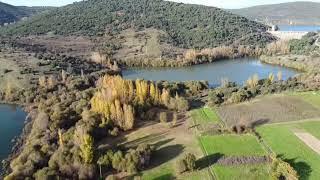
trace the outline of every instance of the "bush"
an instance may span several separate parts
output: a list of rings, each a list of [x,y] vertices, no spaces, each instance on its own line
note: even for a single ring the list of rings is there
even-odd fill
[[[296,171],[291,167],[289,163],[285,162],[284,161],[280,159],[275,157],[271,157],[272,159],[272,177],[273,179],[282,180],[298,180],[299,178],[299,177]]]
[[[167,117],[167,112],[161,112],[160,115],[160,122],[163,123],[167,123],[168,122]]]
[[[184,158],[177,161],[176,168],[177,172],[180,173],[180,174],[185,172],[186,171],[192,171],[196,169],[196,158],[194,154],[190,153],[189,153],[185,155]]]
[[[184,160],[186,164],[187,170],[191,170],[192,171],[196,169],[196,158],[194,154],[190,153],[189,153],[185,156]]]
[[[185,172],[186,170],[187,172],[187,169],[184,159],[181,159],[177,161],[176,164],[176,171],[180,174]]]

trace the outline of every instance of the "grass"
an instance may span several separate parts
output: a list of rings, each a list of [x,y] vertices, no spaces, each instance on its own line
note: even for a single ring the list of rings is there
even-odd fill
[[[256,137],[252,135],[217,135],[215,136],[205,136],[199,137],[199,140],[203,149],[208,156],[214,159],[219,157],[223,155],[228,156],[261,156],[266,155],[266,151],[263,148],[258,142]],[[238,178],[240,177],[246,179],[258,179],[268,179],[268,174],[269,166],[265,164],[261,165],[247,165],[231,166],[227,166],[215,165],[211,166],[211,170],[219,180],[226,180]]]
[[[290,95],[284,94],[279,95],[275,95],[263,96],[255,99],[249,102],[246,102],[234,105],[223,106],[218,109],[219,114],[221,118],[228,126],[232,126],[240,123],[245,124],[249,124],[253,123],[256,124],[260,122],[263,123],[271,123],[284,122],[297,121],[299,120],[316,118],[320,117],[320,110],[308,102],[297,96]]]
[[[167,163],[165,164],[164,164],[159,167],[148,170],[143,172],[142,177],[143,180],[167,180],[174,179],[175,175],[174,169],[172,168],[172,164]]]
[[[308,132],[319,139],[320,139],[320,121],[311,121],[309,122],[305,122],[301,124],[301,127]]]
[[[191,111],[191,115],[194,125],[197,125],[197,130],[201,131],[205,131],[213,127],[214,125],[223,126],[222,122],[215,111],[215,110],[205,107],[203,108],[202,108]]]
[[[302,99],[307,102],[318,108],[320,108],[320,92],[314,91],[310,91],[312,92],[307,92],[291,93],[291,95],[292,95]]]
[[[194,110],[191,113],[191,117],[192,115],[193,120],[197,121],[199,123],[203,123],[214,122],[218,123],[220,121],[218,116],[217,115],[212,109],[208,108],[204,107],[206,108],[202,108]]]
[[[266,153],[262,146],[259,143],[255,136],[251,135],[218,135],[216,136],[203,136],[199,138],[200,141],[205,151],[206,151],[208,155],[217,154],[225,155],[230,156],[250,156],[255,155],[259,156],[266,155]]]
[[[290,163],[297,171],[300,177],[300,179],[305,180],[309,179],[312,180],[316,180],[320,179],[320,156],[315,152],[311,150],[311,149],[295,136],[291,130],[298,127],[303,128],[307,127],[306,130],[311,132],[311,133],[320,128],[319,123],[311,122],[305,122],[303,123],[279,124],[260,126],[257,130],[266,142],[276,154],[281,156],[284,160]],[[319,135],[318,132],[315,134]]]
[[[242,180],[257,180],[257,179],[261,180],[265,180],[270,179],[269,173],[270,171],[270,166],[269,166],[265,164],[259,164],[255,165],[249,165],[229,166],[214,166],[214,170],[217,175],[219,180],[229,180],[233,179]]]
[[[175,169],[175,165],[172,163],[165,163],[159,167],[155,168],[145,171],[143,171],[142,178],[142,180],[167,180],[176,179],[193,180],[197,180],[201,179],[206,180],[210,180],[211,178],[209,173],[207,169],[198,170],[192,171],[194,172],[189,172],[179,175],[176,174]]]

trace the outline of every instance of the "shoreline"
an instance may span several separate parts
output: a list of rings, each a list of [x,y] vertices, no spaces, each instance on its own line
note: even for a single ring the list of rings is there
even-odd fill
[[[16,102],[12,102],[0,101],[0,104],[4,104],[11,105],[19,106],[22,110],[26,112],[27,114],[23,122],[23,127],[21,132],[17,135],[11,139],[12,145],[12,147],[9,154],[8,153],[7,157],[0,161],[0,179],[6,177],[4,176],[10,172],[10,162],[19,155],[19,154],[23,149],[23,147],[28,136],[31,131],[32,127],[31,126],[33,121],[33,117],[32,112],[30,112],[27,108],[25,104],[23,104]]]

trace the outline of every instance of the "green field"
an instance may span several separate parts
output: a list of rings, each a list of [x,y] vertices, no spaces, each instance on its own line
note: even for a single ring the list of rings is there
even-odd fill
[[[209,154],[220,154],[230,156],[243,156],[262,155],[260,156],[266,155],[266,153],[262,146],[258,142],[256,137],[252,135],[218,135],[216,136],[203,136],[199,138],[202,145],[205,151]]]
[[[301,122],[299,123],[280,124],[266,125],[258,128],[257,130],[266,142],[277,155],[281,156],[284,160],[288,162],[295,168],[299,175],[301,179],[305,179],[316,180],[320,179],[320,156],[306,145],[294,135],[293,130],[299,128],[309,132],[315,136],[319,137],[320,122]]]
[[[266,155],[266,151],[263,148],[258,142],[256,137],[252,135],[217,135],[215,136],[205,136],[199,137],[200,144],[202,147],[204,152],[213,160],[222,156],[261,156]],[[235,177],[242,177],[246,179],[257,179],[258,176],[260,180],[261,179],[268,179],[268,175],[269,167],[267,164],[258,165],[250,165],[224,166],[213,164],[211,168],[215,175],[220,180],[224,180],[235,179]]]
[[[269,172],[271,167],[265,164],[258,164],[256,165],[250,165],[230,166],[214,166],[214,170],[219,180],[231,180],[235,179],[240,180],[265,180],[270,179]]]
[[[215,126],[219,127],[224,126],[223,122],[220,119],[217,114],[215,110],[207,107],[203,107],[205,108],[194,109],[196,110],[191,111],[191,115],[193,123],[200,132],[204,132],[209,130],[213,127]]]
[[[320,138],[320,122],[318,121],[311,121],[309,122],[305,122],[300,125],[303,129],[310,133],[314,136],[318,138],[319,140]]]
[[[201,108],[199,109],[193,110],[191,113],[192,118],[193,120],[198,122],[199,123],[207,123],[214,122],[218,123],[220,122],[219,118],[216,113],[212,109],[208,108]]]

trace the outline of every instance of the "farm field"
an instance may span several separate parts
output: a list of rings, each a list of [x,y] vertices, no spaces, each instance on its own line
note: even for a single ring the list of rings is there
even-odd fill
[[[294,134],[297,132],[304,132],[309,133],[320,140],[320,120],[316,121],[320,116],[320,95],[316,92],[304,92],[302,93],[290,93],[260,97],[249,102],[240,104],[220,107],[217,111],[224,122],[230,127],[240,122],[248,125],[253,124],[258,125],[257,130],[268,147],[279,156],[278,157],[289,163],[298,172],[300,179],[304,180],[309,179],[313,180],[320,179],[320,156]],[[223,156],[260,156],[267,155],[267,152],[254,135],[218,135],[208,136],[199,136],[199,141],[205,153],[215,160]],[[245,177],[248,179],[270,179],[270,164],[245,164],[228,166],[212,163],[211,168],[217,179],[231,179]],[[204,112],[198,110],[197,115],[192,118],[197,117],[199,123],[204,123],[208,122]]]
[[[210,131],[212,128],[224,126],[223,122],[220,119],[214,109],[208,108],[209,107],[206,107],[197,109],[191,111],[190,115],[192,119],[194,126],[196,126],[197,130],[198,130],[201,132]]]
[[[263,148],[258,142],[256,137],[252,135],[218,135],[214,136],[205,136],[199,137],[199,141],[203,147],[203,151],[210,157],[209,161],[212,162],[211,169],[215,175],[219,180],[224,180],[233,179],[236,177],[242,177],[246,179],[257,179],[257,177],[261,177],[263,179],[268,179],[268,172],[270,168],[269,164],[263,163],[226,165],[222,165],[215,163],[219,158],[224,157],[249,157],[255,156],[257,157],[267,155],[266,151]]]
[[[305,122],[285,123],[282,123],[266,125],[257,128],[257,130],[262,137],[265,141],[268,146],[270,146],[273,151],[284,160],[290,163],[292,167],[294,167],[298,173],[301,179],[305,180],[309,179],[312,180],[316,180],[320,179],[320,155],[318,154],[309,147],[294,134],[295,131],[299,131],[303,130],[310,133],[319,138],[319,132],[315,130],[320,128],[320,121],[309,121]]]
[[[310,92],[304,92],[294,93],[290,93],[289,95],[300,98],[309,103],[318,108],[320,108],[320,92],[318,91],[312,91]]]
[[[256,137],[252,135],[217,135],[213,136],[203,136],[199,138],[202,145],[206,152],[211,155],[216,154],[224,155],[227,156],[261,156],[266,155],[266,153],[262,146],[259,143]]]
[[[248,179],[257,179],[257,177],[264,179],[269,179],[269,172],[270,168],[269,164],[263,163],[259,163],[237,164],[237,162],[233,162],[229,165],[223,165],[216,162],[221,158],[226,157],[261,157],[268,154],[267,153],[259,142],[257,138],[253,135],[247,134],[243,135],[227,134],[221,134],[217,135],[201,135],[198,137],[199,143],[203,151],[206,156],[207,166],[209,165],[212,173],[216,178],[220,180],[224,180],[233,179],[241,177]],[[219,123],[219,124],[223,124],[214,109],[206,108],[201,108],[203,109],[192,110],[191,116],[195,124],[197,124],[201,127]]]
[[[286,122],[307,119],[320,118],[320,112],[318,108],[320,106],[320,95],[314,95],[311,93],[307,94],[301,94],[301,96],[298,94],[283,94],[259,97],[251,101],[234,105],[223,106],[218,109],[218,112],[221,118],[229,127],[237,124],[256,125],[268,123]]]
[[[248,165],[228,166],[220,166],[218,165],[214,166],[214,170],[217,175],[218,180],[226,180],[235,179],[235,176],[237,180],[253,180],[257,179],[262,180],[269,180],[270,178],[269,174],[270,168],[271,167],[265,164],[256,164],[254,165]]]

